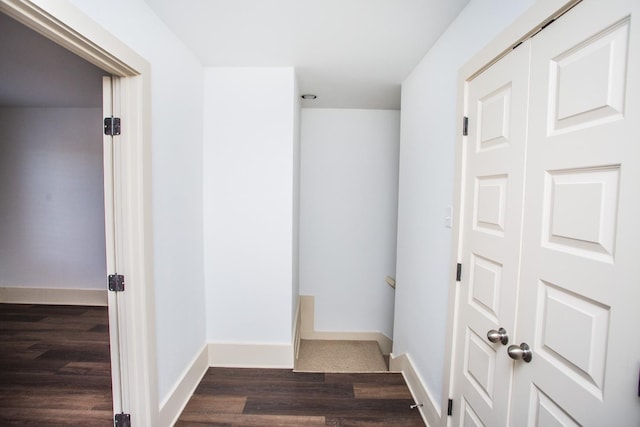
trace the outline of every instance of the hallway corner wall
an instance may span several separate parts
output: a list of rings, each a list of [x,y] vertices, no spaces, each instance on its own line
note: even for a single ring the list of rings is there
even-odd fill
[[[153,248],[153,258],[157,355],[157,371],[159,402],[165,401],[180,383],[184,373],[205,346],[205,296],[203,255],[202,164],[203,100],[203,68],[198,60],[142,0],[114,0],[107,2],[92,0],[69,0],[73,5],[150,63],[151,101],[150,112],[152,131],[151,139]]]
[[[296,127],[295,70],[290,67],[212,67],[205,70],[205,100],[204,165],[205,271],[207,294],[207,337],[209,345],[227,354],[238,354],[235,350],[258,345],[275,349],[280,361],[280,346],[291,346],[295,308],[297,301],[295,279],[296,197],[295,190],[296,168]],[[228,359],[211,351],[210,358],[226,364]],[[254,364],[260,361],[249,358],[245,362]]]
[[[394,110],[321,109],[302,108],[301,226],[300,243],[301,294],[315,297],[315,326],[318,331],[333,332],[380,332],[390,339],[393,335],[393,310],[395,291],[385,281],[385,276],[395,276],[399,137],[400,111]]]

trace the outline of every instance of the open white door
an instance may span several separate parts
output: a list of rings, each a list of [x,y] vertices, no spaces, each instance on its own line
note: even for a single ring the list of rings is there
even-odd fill
[[[113,282],[111,277],[117,274],[116,229],[116,201],[115,197],[116,179],[115,167],[116,149],[115,139],[118,138],[105,130],[103,134],[104,189],[105,223],[107,266],[107,273],[109,277],[109,282]],[[119,307],[120,293],[113,291],[109,291],[108,296],[111,368],[113,403],[114,415],[124,412],[125,405],[123,401],[124,389],[122,346]],[[103,81],[103,118],[119,117],[118,111],[119,107],[116,94],[118,93],[113,87],[118,84],[118,78],[104,76]]]

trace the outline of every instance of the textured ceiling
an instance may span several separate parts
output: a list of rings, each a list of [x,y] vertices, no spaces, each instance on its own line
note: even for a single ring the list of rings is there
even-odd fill
[[[296,66],[301,92],[319,95],[316,101],[304,101],[303,106],[342,108],[371,108],[398,109],[400,105],[400,84],[469,0],[180,0],[144,0],[205,66]]]

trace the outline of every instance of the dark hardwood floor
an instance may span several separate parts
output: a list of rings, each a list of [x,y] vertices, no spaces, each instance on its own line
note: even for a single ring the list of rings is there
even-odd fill
[[[0,426],[113,426],[108,322],[107,307],[100,307],[0,304]]]
[[[113,426],[107,308],[103,307],[90,307],[0,304],[0,426]],[[409,408],[413,401],[401,375],[389,373],[367,374],[340,374],[298,373],[288,370],[210,368],[177,422],[176,426],[252,426],[256,427],[301,426],[376,426],[424,426],[417,410]]]
[[[298,426],[377,426],[425,426],[418,411],[410,408],[413,400],[401,375],[393,373],[349,374],[300,373],[289,370],[217,368],[210,368],[177,422],[176,427],[199,426],[253,426],[257,427]]]

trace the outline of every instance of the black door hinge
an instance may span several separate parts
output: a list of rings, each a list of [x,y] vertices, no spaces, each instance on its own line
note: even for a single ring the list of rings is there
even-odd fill
[[[461,281],[462,265],[461,263],[457,263],[456,272],[456,281],[459,282]]]
[[[449,399],[448,402],[447,412],[447,416],[452,416],[453,399]]]
[[[469,120],[467,116],[463,117],[463,136],[467,136],[468,134],[468,124]]]
[[[121,135],[121,118],[111,116],[104,119],[104,134],[112,136]]]
[[[121,413],[119,414],[115,414],[114,418],[115,422],[115,427],[131,427],[131,422],[130,418],[131,418],[130,414]]]
[[[124,277],[123,275],[114,274],[108,276],[108,287],[109,291],[117,292],[121,292],[125,290],[125,286]]]

